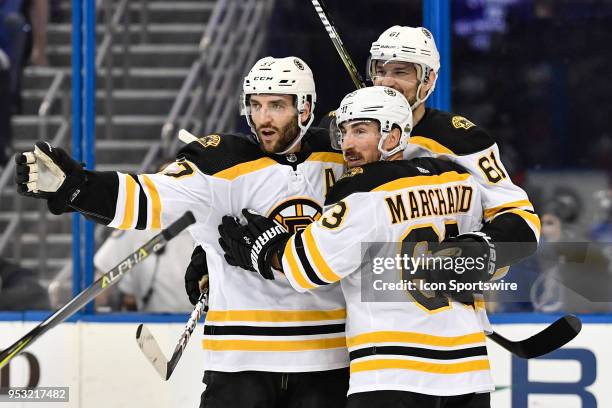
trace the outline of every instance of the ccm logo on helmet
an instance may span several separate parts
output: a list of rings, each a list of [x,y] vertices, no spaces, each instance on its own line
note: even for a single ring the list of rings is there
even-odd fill
[[[254,77],[253,80],[272,80],[275,78],[271,77]]]
[[[303,65],[298,59],[294,59],[294,63],[298,69],[303,70],[304,70],[304,66]]]

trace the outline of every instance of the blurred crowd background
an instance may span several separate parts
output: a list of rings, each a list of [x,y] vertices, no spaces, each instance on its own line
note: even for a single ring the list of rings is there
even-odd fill
[[[612,192],[610,184],[612,173],[612,81],[607,69],[612,56],[612,0],[451,0],[452,59],[441,63],[452,68],[452,110],[487,129],[499,144],[503,162],[515,183],[527,191],[542,221],[542,239],[538,254],[512,268],[506,279],[521,282],[522,292],[515,300],[490,298],[489,309],[495,312],[537,311],[546,312],[610,312],[612,308]],[[45,48],[47,24],[67,20],[60,1],[0,1],[2,9],[0,69],[0,169],[7,166],[7,159],[14,149],[16,134],[11,137],[11,117],[22,112],[21,75],[25,68],[56,69],[52,55],[47,59]],[[335,108],[341,99],[353,86],[309,1],[274,1],[267,27],[267,39],[260,55],[296,55],[308,62],[314,72],[318,93],[317,114],[319,118]],[[422,6],[419,0],[352,1],[326,0],[329,10],[357,67],[363,72],[370,45],[382,31],[393,24],[421,26]],[[11,287],[30,293],[52,286],[57,276],[46,274],[36,286],[28,283],[32,275],[43,272],[34,265],[24,265],[6,250],[0,257],[12,258],[0,265],[0,309],[46,308],[48,304],[2,303]],[[31,270],[20,283],[14,279],[16,268]],[[235,128],[247,132],[248,128],[236,114]],[[237,93],[234,100],[213,100],[215,104],[237,104]]]

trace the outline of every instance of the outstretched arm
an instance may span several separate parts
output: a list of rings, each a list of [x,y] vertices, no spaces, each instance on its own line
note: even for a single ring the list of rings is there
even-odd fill
[[[77,211],[95,222],[119,229],[160,229],[188,210],[195,210],[199,218],[208,217],[210,213],[215,194],[222,194],[226,183],[206,175],[199,171],[195,165],[185,158],[172,164],[161,174],[127,174],[119,172],[102,172],[85,170],[82,165],[74,160],[62,149],[53,147],[45,142],[38,142],[33,150],[16,156],[16,179],[18,192],[24,195],[47,200],[49,210],[54,214],[59,214]]]

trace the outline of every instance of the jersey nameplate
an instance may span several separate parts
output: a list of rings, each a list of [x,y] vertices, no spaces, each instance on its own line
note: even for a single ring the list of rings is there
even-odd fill
[[[472,187],[465,185],[459,185],[445,188],[427,188],[411,190],[391,196],[384,197],[385,203],[389,211],[391,224],[401,223],[423,217],[452,215],[463,213],[468,213],[472,205],[472,201],[473,191]]]

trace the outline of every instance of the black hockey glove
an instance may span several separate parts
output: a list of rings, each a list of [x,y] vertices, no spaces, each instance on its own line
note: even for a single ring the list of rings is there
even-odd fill
[[[225,253],[224,257],[227,263],[247,270],[255,272],[250,257],[250,249],[254,239],[251,234],[247,225],[243,225],[237,217],[227,215],[222,218],[222,223],[218,228],[220,236],[219,243]]]
[[[49,210],[56,215],[71,211],[67,204],[74,199],[78,193],[78,189],[86,182],[86,174],[82,165],[73,159],[61,148],[55,148],[46,142],[37,142],[33,151],[28,151],[15,156],[16,167],[15,172],[15,178],[18,193],[24,195],[47,200]]]
[[[190,301],[193,305],[197,304],[200,294],[208,291],[208,283],[209,279],[206,258],[206,253],[201,246],[196,246],[192,254],[190,263],[187,268],[184,279],[185,281],[185,289]]]
[[[496,249],[489,236],[481,232],[470,232],[446,239],[441,242],[427,264],[424,274],[428,281],[447,284],[452,280],[462,283],[488,282],[493,276],[496,270]],[[448,291],[442,291],[459,301],[471,300],[471,291],[457,293]]]
[[[243,209],[242,213],[247,221],[247,225],[242,225],[236,217],[224,216],[219,229],[221,237],[218,241],[225,252],[225,257],[228,263],[235,266],[239,266],[245,269],[257,272],[266,279],[274,279],[272,268],[272,261],[275,254],[282,254],[284,246],[290,235],[283,226],[275,221],[262,216],[251,210]]]

